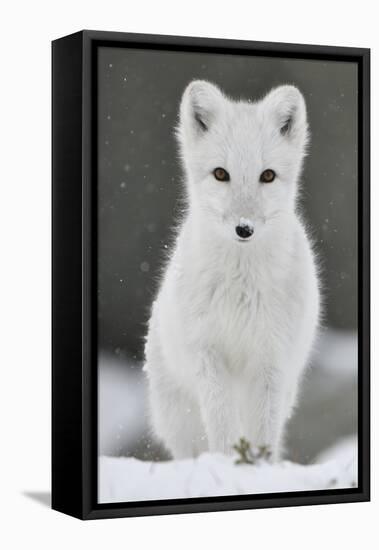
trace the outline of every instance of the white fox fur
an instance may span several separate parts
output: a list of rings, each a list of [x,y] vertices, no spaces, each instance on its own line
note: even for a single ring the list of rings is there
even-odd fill
[[[279,459],[284,426],[295,404],[300,379],[314,341],[319,315],[319,288],[314,256],[296,205],[297,185],[306,148],[308,131],[305,101],[298,89],[287,85],[276,88],[260,101],[254,103],[230,100],[212,83],[194,80],[186,89],[181,102],[178,135],[186,180],[188,211],[178,232],[173,252],[166,266],[157,297],[152,307],[145,347],[145,369],[148,374],[151,421],[154,432],[175,458],[192,457],[204,451],[231,453],[233,445],[243,436],[253,445],[270,447],[273,460]],[[235,232],[238,224],[253,227],[254,233],[249,239],[240,239]],[[261,183],[260,174],[267,169],[273,170],[277,175],[272,183]],[[218,166],[230,174],[230,181],[218,181],[213,173]]]

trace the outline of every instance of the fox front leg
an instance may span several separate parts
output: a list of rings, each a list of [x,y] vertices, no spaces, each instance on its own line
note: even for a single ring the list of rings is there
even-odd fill
[[[240,436],[236,418],[236,403],[233,403],[232,386],[230,377],[222,361],[217,353],[207,351],[201,353],[198,358],[197,383],[198,387],[200,408],[209,444],[209,450],[212,452],[220,452],[229,455],[233,453],[233,446]]]
[[[261,452],[263,457],[275,461],[279,460],[281,452],[281,444],[284,427],[287,416],[287,398],[288,390],[286,382],[281,372],[265,369],[260,375],[251,380],[245,380],[243,384],[244,392],[244,407],[242,419],[242,426],[243,436],[248,440],[255,452]]]

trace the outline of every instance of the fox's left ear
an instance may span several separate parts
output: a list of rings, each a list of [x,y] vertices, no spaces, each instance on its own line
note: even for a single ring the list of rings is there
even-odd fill
[[[308,128],[306,107],[304,98],[300,91],[295,86],[289,85],[285,85],[274,89],[266,95],[263,101],[263,106],[265,114],[273,120],[278,130],[282,136],[295,142],[300,145],[306,145],[308,134]]]

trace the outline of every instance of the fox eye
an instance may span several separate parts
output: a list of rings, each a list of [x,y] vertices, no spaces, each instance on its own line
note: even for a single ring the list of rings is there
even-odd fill
[[[274,171],[270,169],[267,169],[263,171],[260,177],[260,182],[265,183],[270,183],[275,179],[276,175]]]
[[[216,180],[225,182],[230,181],[230,177],[228,172],[224,169],[220,167],[219,167],[215,169],[214,168],[213,174],[216,179]]]

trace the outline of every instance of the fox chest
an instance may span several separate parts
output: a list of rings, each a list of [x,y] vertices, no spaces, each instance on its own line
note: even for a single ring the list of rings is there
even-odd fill
[[[237,367],[251,361],[252,352],[257,361],[261,362],[260,355],[269,351],[271,342],[272,350],[272,334],[277,332],[277,326],[280,322],[280,309],[285,307],[278,305],[277,293],[267,281],[263,286],[250,274],[238,273],[222,274],[212,280],[198,280],[197,291],[190,298],[187,311],[191,320],[191,328],[188,333],[192,335],[195,340],[204,346],[213,348],[222,354],[228,363]]]

